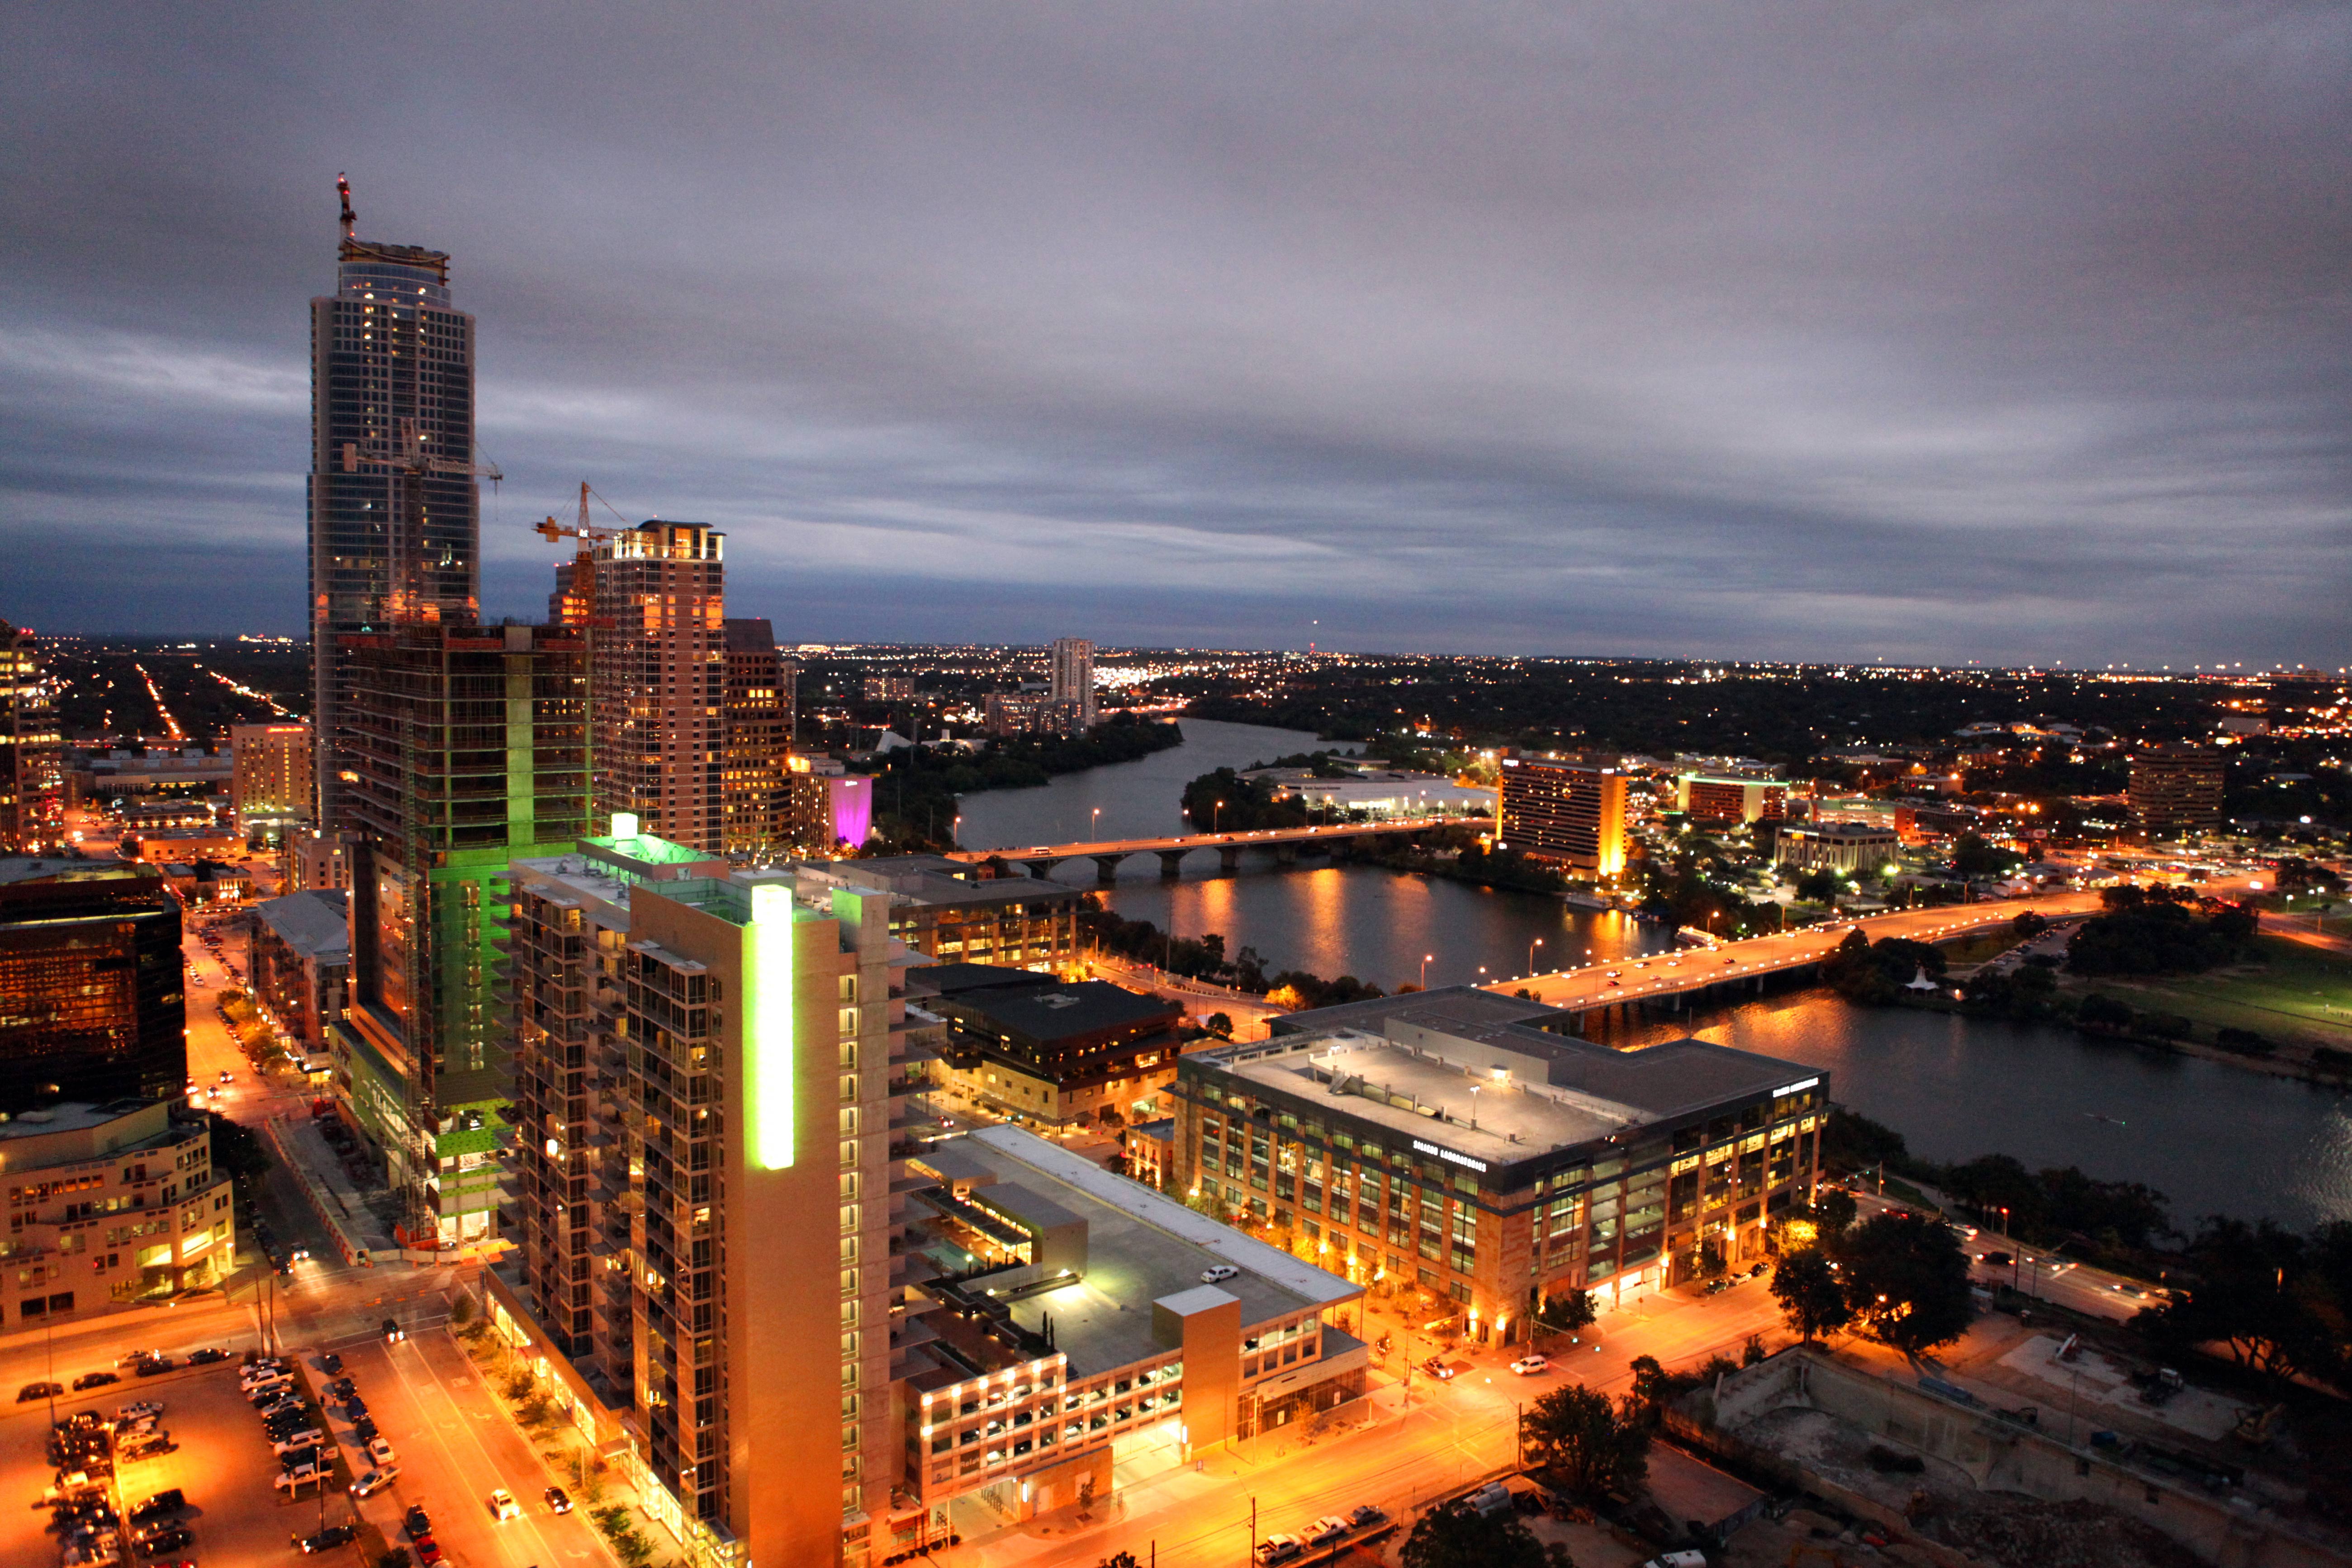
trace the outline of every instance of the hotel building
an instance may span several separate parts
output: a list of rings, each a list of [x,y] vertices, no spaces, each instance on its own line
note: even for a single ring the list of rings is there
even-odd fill
[[[1507,756],[1501,760],[1497,848],[1564,867],[1596,879],[1612,878],[1623,871],[1625,863],[1628,775],[1612,765]]]
[[[667,841],[712,854],[723,852],[725,814],[722,795],[727,725],[727,637],[723,616],[723,534],[698,523],[650,521],[594,543],[593,722],[594,812],[598,821],[625,812]]]
[[[1714,776],[1685,773],[1676,778],[1676,808],[1693,821],[1748,825],[1760,821],[1776,823],[1787,817],[1788,784],[1782,780],[1741,776]]]
[[[231,804],[238,831],[250,838],[258,832],[280,837],[292,824],[311,822],[314,806],[316,747],[310,725],[296,724],[236,724],[230,727],[232,761]]]
[[[1534,1026],[1562,1018],[1526,1002],[1460,987],[1290,1016],[1271,1040],[1188,1054],[1177,1065],[1172,1186],[1364,1283],[1456,1304],[1475,1338],[1516,1339],[1547,1295],[1589,1289],[1607,1308],[1690,1278],[1707,1242],[1730,1262],[1758,1255],[1769,1222],[1811,1203],[1830,1089],[1824,1075],[1769,1058],[1683,1038],[1625,1053]]]

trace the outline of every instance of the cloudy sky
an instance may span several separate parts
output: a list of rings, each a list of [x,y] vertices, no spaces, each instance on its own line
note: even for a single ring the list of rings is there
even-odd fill
[[[0,616],[58,631],[299,629],[309,297],[332,288],[336,173],[350,172],[365,237],[449,250],[458,302],[479,318],[479,442],[509,478],[484,507],[487,608],[536,614],[554,551],[528,529],[588,479],[625,513],[707,520],[730,531],[730,604],[796,639],[1035,639],[1065,632],[1146,644],[2010,661],[2345,660],[2352,616],[2352,7],[2151,0],[1635,5],[1319,3],[278,5],[68,3],[8,8],[0,217]]]

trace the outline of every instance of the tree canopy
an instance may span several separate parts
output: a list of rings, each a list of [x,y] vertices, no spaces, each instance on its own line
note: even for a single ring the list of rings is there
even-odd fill
[[[1938,1216],[1892,1213],[1876,1215],[1850,1231],[1839,1243],[1835,1261],[1845,1282],[1847,1302],[1875,1337],[1909,1356],[1959,1338],[1972,1319],[1968,1262],[1955,1230]]]
[[[1429,1512],[1417,1522],[1399,1552],[1401,1568],[1574,1568],[1565,1547],[1544,1545],[1513,1512],[1487,1516],[1457,1501]]]
[[[1845,1326],[1853,1317],[1843,1284],[1829,1256],[1819,1247],[1808,1247],[1780,1256],[1770,1286],[1789,1324],[1806,1343]]]
[[[1541,1470],[1553,1486],[1569,1494],[1590,1499],[1627,1490],[1645,1476],[1649,1433],[1630,1406],[1622,1410],[1604,1394],[1580,1384],[1560,1388],[1539,1397],[1521,1415],[1519,1432],[1523,1462]]]

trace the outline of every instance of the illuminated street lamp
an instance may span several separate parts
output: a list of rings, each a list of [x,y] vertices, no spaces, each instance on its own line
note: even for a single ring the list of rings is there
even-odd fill
[[[1427,965],[1433,959],[1434,955],[1425,954],[1421,963],[1420,977],[1420,989],[1425,992],[1426,988],[1426,973]]]

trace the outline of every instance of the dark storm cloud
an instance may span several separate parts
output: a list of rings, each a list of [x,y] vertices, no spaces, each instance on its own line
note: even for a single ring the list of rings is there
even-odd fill
[[[299,621],[308,297],[331,284],[334,172],[351,171],[366,235],[452,250],[459,301],[481,318],[481,443],[511,477],[484,513],[490,608],[527,612],[543,602],[548,548],[525,529],[586,476],[627,512],[703,518],[730,529],[731,600],[797,637],[898,638],[1088,633],[1115,641],[1850,657],[2343,661],[2352,513],[2346,365],[2352,344],[2352,14],[2342,8],[2147,3],[2135,5],[1285,5],[18,8],[7,23],[9,266],[0,287],[4,614],[61,626],[291,627]]]

